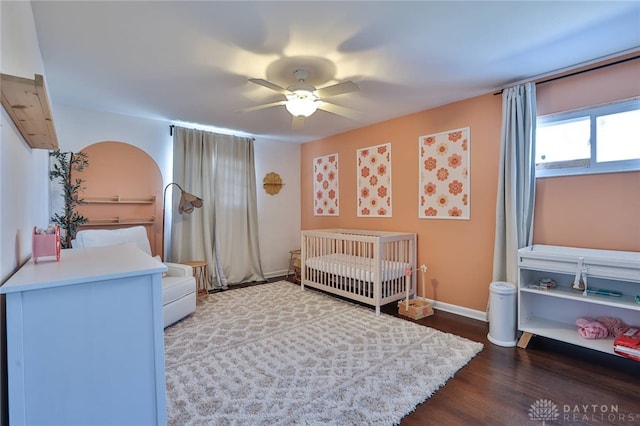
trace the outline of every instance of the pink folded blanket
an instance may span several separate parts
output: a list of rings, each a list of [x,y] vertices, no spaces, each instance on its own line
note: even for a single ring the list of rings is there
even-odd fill
[[[581,317],[576,320],[576,324],[579,328],[579,332],[580,336],[586,339],[597,339],[606,338],[609,334],[607,329],[604,325],[590,317]]]
[[[622,334],[628,330],[630,326],[623,322],[621,319],[613,317],[598,317],[596,320],[600,323],[607,328],[609,335],[616,337]]]

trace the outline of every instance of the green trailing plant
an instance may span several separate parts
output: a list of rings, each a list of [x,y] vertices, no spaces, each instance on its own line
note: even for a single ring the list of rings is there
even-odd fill
[[[81,172],[89,165],[86,153],[82,152],[76,153],[68,152],[50,151],[49,156],[54,159],[49,175],[51,181],[58,180],[63,190],[64,207],[63,212],[54,214],[50,222],[59,225],[64,232],[64,237],[62,243],[63,248],[71,248],[71,240],[75,238],[78,226],[85,223],[89,220],[77,212],[75,207],[85,202],[78,196],[84,182],[84,179],[75,178],[72,182],[72,172]]]

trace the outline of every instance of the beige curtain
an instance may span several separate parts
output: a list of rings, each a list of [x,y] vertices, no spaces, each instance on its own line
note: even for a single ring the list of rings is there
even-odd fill
[[[189,215],[177,215],[175,207],[179,197],[179,191],[173,191],[173,210],[170,245],[170,259],[175,262],[195,260],[206,260],[211,278],[212,288],[225,288],[231,284],[265,280],[262,270],[259,250],[253,139],[198,130],[175,127],[173,139],[173,160],[174,164],[173,179],[186,191],[204,199],[202,208],[196,209]]]

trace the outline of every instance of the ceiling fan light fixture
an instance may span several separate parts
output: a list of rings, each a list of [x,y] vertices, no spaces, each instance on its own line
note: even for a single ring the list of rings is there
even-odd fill
[[[292,84],[285,88],[266,80],[257,78],[250,78],[249,81],[279,93],[285,96],[286,100],[277,101],[244,109],[240,111],[253,111],[278,106],[284,105],[286,109],[294,118],[292,121],[292,128],[297,128],[294,126],[301,126],[305,118],[313,115],[318,108],[330,113],[348,118],[357,119],[355,112],[335,104],[325,101],[326,98],[360,90],[355,82],[345,81],[318,89],[304,81],[309,77],[309,72],[303,69],[297,69],[294,73],[297,83]]]
[[[305,91],[297,91],[288,97],[288,99],[285,104],[287,111],[296,117],[308,117],[316,111],[319,105],[319,102],[311,92]]]

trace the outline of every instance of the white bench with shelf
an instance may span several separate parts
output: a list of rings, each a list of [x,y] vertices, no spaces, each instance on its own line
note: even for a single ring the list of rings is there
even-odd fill
[[[619,318],[630,325],[640,325],[640,304],[635,302],[636,295],[640,295],[640,252],[634,252],[591,249],[543,245],[534,245],[518,250],[518,267],[519,271],[518,284],[518,328],[523,334],[518,343],[518,347],[526,347],[532,335],[537,335],[613,354],[613,337],[602,339],[585,339],[580,337],[575,322],[579,317],[593,317],[606,316]],[[619,292],[621,296],[610,296],[586,293],[571,288],[577,276],[586,276],[587,289],[598,289]],[[544,278],[550,278],[555,281],[557,287],[547,290],[528,287]]]

